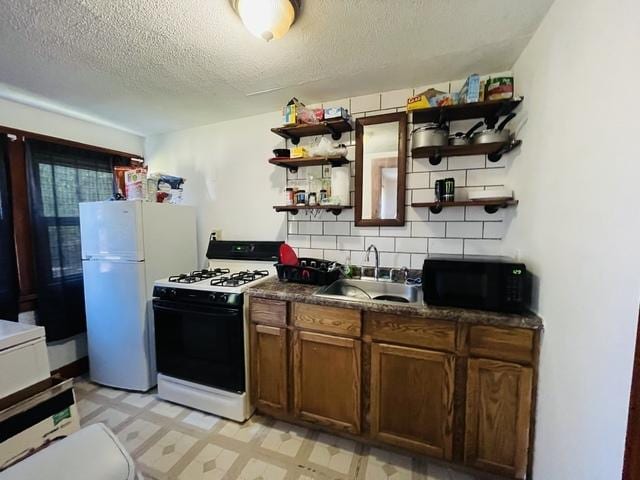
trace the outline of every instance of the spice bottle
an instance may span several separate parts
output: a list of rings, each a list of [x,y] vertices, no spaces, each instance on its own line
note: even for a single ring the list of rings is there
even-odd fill
[[[308,205],[313,206],[317,205],[317,197],[315,192],[310,192],[308,196]]]
[[[293,205],[294,203],[294,193],[293,188],[289,187],[285,189],[285,198],[284,196],[285,201],[285,205]]]

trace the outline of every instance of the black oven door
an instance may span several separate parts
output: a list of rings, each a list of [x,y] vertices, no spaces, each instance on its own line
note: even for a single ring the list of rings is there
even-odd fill
[[[229,391],[240,393],[245,392],[245,366],[243,316],[242,306],[232,308],[177,302],[167,300],[153,299],[157,368],[158,372],[175,378]]]

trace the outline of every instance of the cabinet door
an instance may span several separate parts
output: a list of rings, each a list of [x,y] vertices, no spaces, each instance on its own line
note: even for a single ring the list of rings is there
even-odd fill
[[[294,335],[294,411],[299,418],[353,433],[360,433],[360,371],[361,341],[352,339],[297,330]]]
[[[253,404],[258,408],[267,412],[272,411],[286,412],[288,410],[287,393],[288,384],[287,379],[287,329],[257,324],[251,324],[251,396]]]
[[[455,359],[453,355],[422,349],[374,343],[371,350],[371,434],[378,440],[429,455],[445,459],[452,459],[453,398],[454,390],[454,373]]]
[[[467,464],[478,468],[520,479],[525,478],[527,465],[532,395],[532,369],[515,364],[485,359],[469,359],[468,367],[465,450],[465,460]]]

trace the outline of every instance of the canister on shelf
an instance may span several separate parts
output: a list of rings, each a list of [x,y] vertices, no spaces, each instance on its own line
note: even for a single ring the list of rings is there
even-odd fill
[[[321,189],[319,192],[318,202],[322,204],[322,202],[327,200],[328,196],[327,191],[326,189]]]
[[[293,188],[289,187],[288,186],[285,190],[285,205],[293,205],[294,203],[294,193]]]
[[[315,192],[310,192],[308,196],[308,204],[309,206],[313,206],[317,205],[317,197]]]
[[[296,205],[300,205],[301,206],[306,205],[306,194],[305,190],[298,190],[296,193]]]

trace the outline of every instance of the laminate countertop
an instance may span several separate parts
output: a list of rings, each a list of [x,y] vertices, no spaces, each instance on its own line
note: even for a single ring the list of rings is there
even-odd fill
[[[313,295],[321,287],[313,285],[307,285],[280,281],[276,278],[272,278],[249,288],[246,292],[249,296],[253,296],[270,299],[356,309],[386,313],[460,322],[475,324],[524,328],[539,330],[543,328],[542,319],[532,312],[519,314],[495,312],[453,307],[441,307],[424,304],[385,303],[363,300],[344,300]]]

